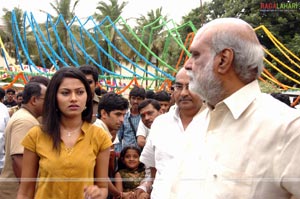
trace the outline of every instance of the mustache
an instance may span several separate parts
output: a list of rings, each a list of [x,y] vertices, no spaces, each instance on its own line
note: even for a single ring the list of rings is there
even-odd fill
[[[185,72],[187,73],[187,74],[190,78],[193,77],[194,77],[194,75],[193,71],[189,70]]]
[[[179,102],[184,101],[191,101],[193,100],[189,97],[180,97],[179,100]]]

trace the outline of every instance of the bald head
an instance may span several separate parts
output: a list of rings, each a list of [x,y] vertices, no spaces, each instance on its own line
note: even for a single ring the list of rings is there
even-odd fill
[[[194,41],[204,40],[211,47],[211,51],[216,54],[220,52],[225,49],[232,49],[234,53],[234,58],[232,64],[237,75],[242,82],[246,84],[254,80],[259,77],[262,71],[263,67],[263,62],[264,54],[263,49],[259,41],[253,28],[246,22],[240,19],[234,18],[219,18],[221,19],[216,19],[206,24],[201,28],[200,28],[195,37]]]
[[[240,38],[246,41],[254,43],[259,44],[256,34],[253,28],[246,22],[240,19],[236,18],[221,18],[213,20],[205,25],[197,32],[197,36],[199,34],[203,34],[203,32],[209,31],[211,35],[217,34],[224,31]]]
[[[190,47],[190,50],[192,55],[189,60],[185,63],[185,69],[189,71],[188,73],[191,78],[190,89],[196,92],[208,103],[213,106],[247,84],[253,81],[259,77],[263,68],[263,62],[264,54],[262,46],[261,46],[253,28],[246,22],[240,19],[232,18],[219,18],[211,21],[199,29]]]
[[[176,76],[176,80],[177,79],[181,78],[179,79],[185,79],[189,80],[189,77],[187,73],[187,69],[186,71],[184,67],[182,68],[178,71],[178,72]]]

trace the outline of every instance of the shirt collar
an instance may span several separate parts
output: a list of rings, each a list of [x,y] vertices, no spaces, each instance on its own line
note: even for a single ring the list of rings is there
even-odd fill
[[[90,124],[88,122],[84,121],[81,128],[84,134],[86,134],[86,133],[88,130],[90,126]]]
[[[246,85],[225,99],[222,103],[226,104],[226,105],[232,114],[235,119],[239,118],[240,116],[255,99],[261,92],[259,85],[257,80],[255,80],[250,83]]]
[[[94,93],[93,100],[94,102],[99,103],[100,100],[96,93]]]
[[[103,122],[100,118],[99,121],[100,122],[104,129],[105,130],[110,134],[110,132],[105,122]]]
[[[173,114],[174,119],[179,120],[181,120],[179,111],[179,107],[176,105],[174,112],[176,114]],[[197,114],[194,115],[194,117],[199,114],[208,107],[207,106],[204,102],[201,107],[197,113]]]
[[[180,120],[179,109],[178,105],[177,107],[176,105],[174,112],[176,114],[172,115],[174,116],[174,119],[179,120]]]

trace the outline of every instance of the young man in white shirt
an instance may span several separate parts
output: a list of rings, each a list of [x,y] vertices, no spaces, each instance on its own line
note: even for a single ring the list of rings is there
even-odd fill
[[[111,147],[109,165],[109,177],[113,179],[116,168],[116,161],[117,155],[114,150],[114,144],[118,144],[119,142],[118,137],[116,136],[118,131],[122,125],[124,121],[124,117],[128,109],[129,105],[128,100],[121,96],[113,92],[108,92],[102,96],[99,102],[98,109],[98,114],[99,118],[97,118],[94,124],[104,129],[109,135],[113,143],[113,146]],[[118,197],[122,195],[116,188],[109,180],[108,190],[109,188],[109,197]]]

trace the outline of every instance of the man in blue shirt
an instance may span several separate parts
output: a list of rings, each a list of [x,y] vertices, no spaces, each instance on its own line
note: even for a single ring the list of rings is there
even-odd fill
[[[116,152],[120,152],[124,147],[129,145],[133,145],[138,147],[136,138],[136,134],[138,126],[140,119],[139,111],[138,110],[138,106],[145,98],[146,94],[145,89],[137,86],[136,86],[130,91],[129,96],[129,101],[130,107],[129,111],[125,114],[124,118],[124,122],[122,126],[118,132],[118,136],[120,143],[115,145],[115,150]]]

